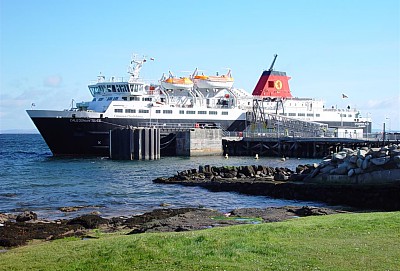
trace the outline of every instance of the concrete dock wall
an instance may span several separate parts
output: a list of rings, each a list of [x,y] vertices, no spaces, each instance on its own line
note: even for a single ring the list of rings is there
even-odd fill
[[[219,129],[203,129],[198,128],[188,131],[178,132],[176,138],[176,155],[181,156],[200,156],[221,155],[223,154],[222,145],[222,131]]]

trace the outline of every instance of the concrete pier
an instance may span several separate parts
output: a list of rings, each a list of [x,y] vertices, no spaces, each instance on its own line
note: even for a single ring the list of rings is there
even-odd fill
[[[160,159],[160,130],[153,128],[135,128],[133,129],[115,129],[110,131],[110,151],[109,155],[111,159],[118,160],[153,160]]]
[[[186,131],[177,132],[176,141],[176,156],[202,156],[223,155],[222,143],[222,129],[206,129],[197,128]]]

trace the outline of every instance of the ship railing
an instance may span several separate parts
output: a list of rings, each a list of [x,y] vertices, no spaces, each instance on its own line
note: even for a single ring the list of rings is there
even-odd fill
[[[217,123],[217,124],[204,123],[198,122],[200,123],[169,123],[149,122],[141,122],[137,125],[140,127],[147,128],[157,128],[163,130],[176,130],[181,131],[194,129],[198,128],[203,129],[221,129],[221,125]]]

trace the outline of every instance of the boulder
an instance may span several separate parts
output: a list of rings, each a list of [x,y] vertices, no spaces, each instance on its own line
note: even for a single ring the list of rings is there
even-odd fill
[[[372,164],[380,166],[386,164],[388,161],[389,163],[390,157],[388,156],[384,156],[386,157],[372,158],[371,161]]]
[[[108,220],[101,217],[97,215],[89,214],[90,215],[85,215],[72,219],[69,221],[68,221],[67,225],[79,225],[87,229],[93,229],[97,228],[101,225],[105,225],[108,224]]]
[[[367,151],[362,149],[359,149],[357,152],[357,157],[360,158],[365,158],[365,157],[367,153]]]
[[[25,211],[24,213],[17,215],[16,220],[18,222],[24,222],[34,220],[38,219],[37,218],[37,214],[31,211]]]

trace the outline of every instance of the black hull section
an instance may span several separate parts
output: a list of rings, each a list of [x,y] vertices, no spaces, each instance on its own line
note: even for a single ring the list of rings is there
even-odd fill
[[[132,119],[111,119],[107,118],[101,119],[62,118],[61,118],[31,118],[54,156],[96,156],[109,157],[109,131],[118,128],[123,128],[129,126],[138,126],[146,120]],[[229,130],[241,131],[245,129],[245,121],[219,121],[218,123],[223,127],[228,127]],[[166,120],[162,123],[177,123],[178,120]],[[194,119],[186,123],[194,123]],[[184,121],[179,120],[180,123],[185,123]],[[161,140],[163,144],[163,136]]]

